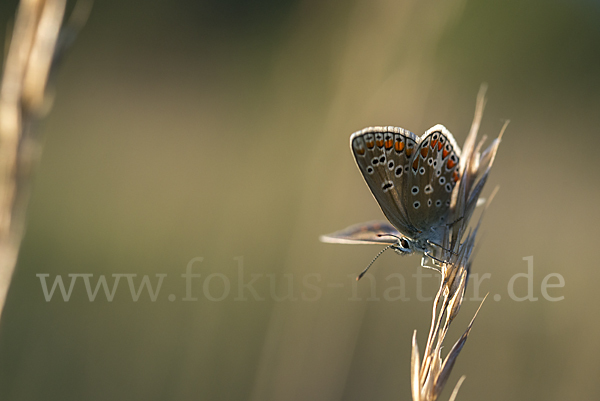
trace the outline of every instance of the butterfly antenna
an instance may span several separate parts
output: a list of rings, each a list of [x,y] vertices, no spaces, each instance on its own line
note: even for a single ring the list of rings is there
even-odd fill
[[[358,275],[356,281],[360,280],[368,270],[373,264],[376,260],[382,254],[387,250],[393,246],[393,244],[389,244],[391,245],[388,245],[384,248],[378,253],[364,270]]]

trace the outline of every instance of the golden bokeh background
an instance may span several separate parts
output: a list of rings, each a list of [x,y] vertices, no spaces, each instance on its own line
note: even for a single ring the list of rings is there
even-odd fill
[[[372,268],[373,281],[352,282],[380,248],[321,244],[317,237],[358,222],[383,218],[354,164],[348,145],[349,134],[370,125],[398,125],[419,134],[442,122],[462,144],[470,127],[479,85],[488,82],[488,101],[480,133],[495,138],[505,119],[511,119],[485,192],[501,187],[485,218],[472,273],[491,275],[478,286],[480,295],[490,292],[441,399],[447,399],[459,376],[466,375],[458,400],[538,400],[599,399],[600,324],[595,287],[600,276],[594,249],[599,236],[600,98],[600,4],[594,1],[530,0],[487,1],[371,0],[340,1],[276,0],[129,1],[103,0],[95,3],[89,21],[58,72],[53,109],[43,125],[43,155],[36,173],[25,238],[0,328],[0,400],[393,400],[410,398],[410,340],[414,329],[423,348],[430,319],[430,302],[419,301],[415,277],[420,258],[384,254]],[[146,290],[134,303],[124,275],[110,303],[102,292],[90,303],[81,277],[76,280],[68,303],[57,293],[46,303],[38,274],[61,275],[69,286],[68,274],[93,274],[93,286],[100,275],[133,274],[136,288],[145,274],[156,287],[157,274],[166,275],[154,303]],[[527,271],[528,256],[533,256],[533,301],[515,302],[507,292],[511,277]],[[462,333],[479,304],[471,283],[463,308],[448,337],[453,341]],[[547,290],[558,302],[546,301],[541,291],[542,280],[551,272],[563,275],[565,286]],[[187,294],[182,274],[195,257],[192,294],[198,301],[181,301]],[[390,299],[398,272],[406,280],[406,301]],[[16,0],[0,4],[2,27],[13,18]],[[438,283],[433,277],[424,278],[423,296],[432,296]],[[524,296],[529,288],[522,277],[515,284],[516,295]]]

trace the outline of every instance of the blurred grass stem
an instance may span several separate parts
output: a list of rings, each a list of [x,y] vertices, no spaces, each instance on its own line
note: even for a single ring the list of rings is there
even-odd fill
[[[39,158],[39,142],[37,132],[38,123],[49,109],[47,86],[57,59],[68,43],[62,40],[69,29],[61,29],[67,0],[22,0],[19,5],[8,45],[0,89],[0,314],[3,309],[24,231],[25,212],[29,197],[29,189],[33,167]],[[70,27],[80,27],[85,19],[80,17],[90,8],[78,6],[72,15],[76,17]]]
[[[439,397],[449,377],[457,358],[465,343],[481,305],[479,307],[464,333],[456,342],[444,359],[441,353],[443,343],[451,323],[457,315],[463,300],[471,265],[471,258],[475,244],[475,240],[485,209],[481,214],[478,222],[474,228],[469,227],[469,223],[482,191],[493,163],[506,123],[498,136],[485,151],[480,153],[485,137],[476,145],[477,135],[485,104],[486,85],[482,85],[478,95],[475,114],[471,129],[465,143],[461,157],[460,173],[461,179],[452,201],[450,216],[453,224],[446,226],[442,244],[435,248],[436,259],[445,261],[441,264],[441,275],[440,286],[433,302],[431,324],[422,360],[421,362],[415,331],[413,335],[411,365],[411,384],[413,401],[434,401]],[[464,379],[464,375],[456,385],[449,400],[455,400],[458,390]],[[486,205],[486,209],[496,193],[497,188],[491,195]]]

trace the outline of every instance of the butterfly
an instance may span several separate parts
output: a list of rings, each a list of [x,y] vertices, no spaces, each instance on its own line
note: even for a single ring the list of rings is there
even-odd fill
[[[434,245],[440,246],[445,228],[448,223],[453,191],[460,178],[460,149],[451,133],[442,125],[438,124],[428,130],[420,137],[400,127],[369,127],[351,134],[350,146],[357,165],[372,194],[389,222],[370,222],[351,226],[345,229],[321,237],[321,242],[351,244],[386,244],[400,254],[410,254],[417,252],[436,260],[430,251]]]

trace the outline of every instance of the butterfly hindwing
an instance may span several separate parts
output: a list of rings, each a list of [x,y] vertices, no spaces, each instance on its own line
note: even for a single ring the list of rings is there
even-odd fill
[[[428,231],[437,226],[448,223],[446,219],[451,202],[453,190],[459,179],[458,167],[459,163],[460,151],[451,133],[442,125],[436,125],[427,131],[421,138],[419,145],[410,163],[410,172],[406,178],[407,191],[410,195],[406,204],[408,218],[414,226],[422,232]]]

